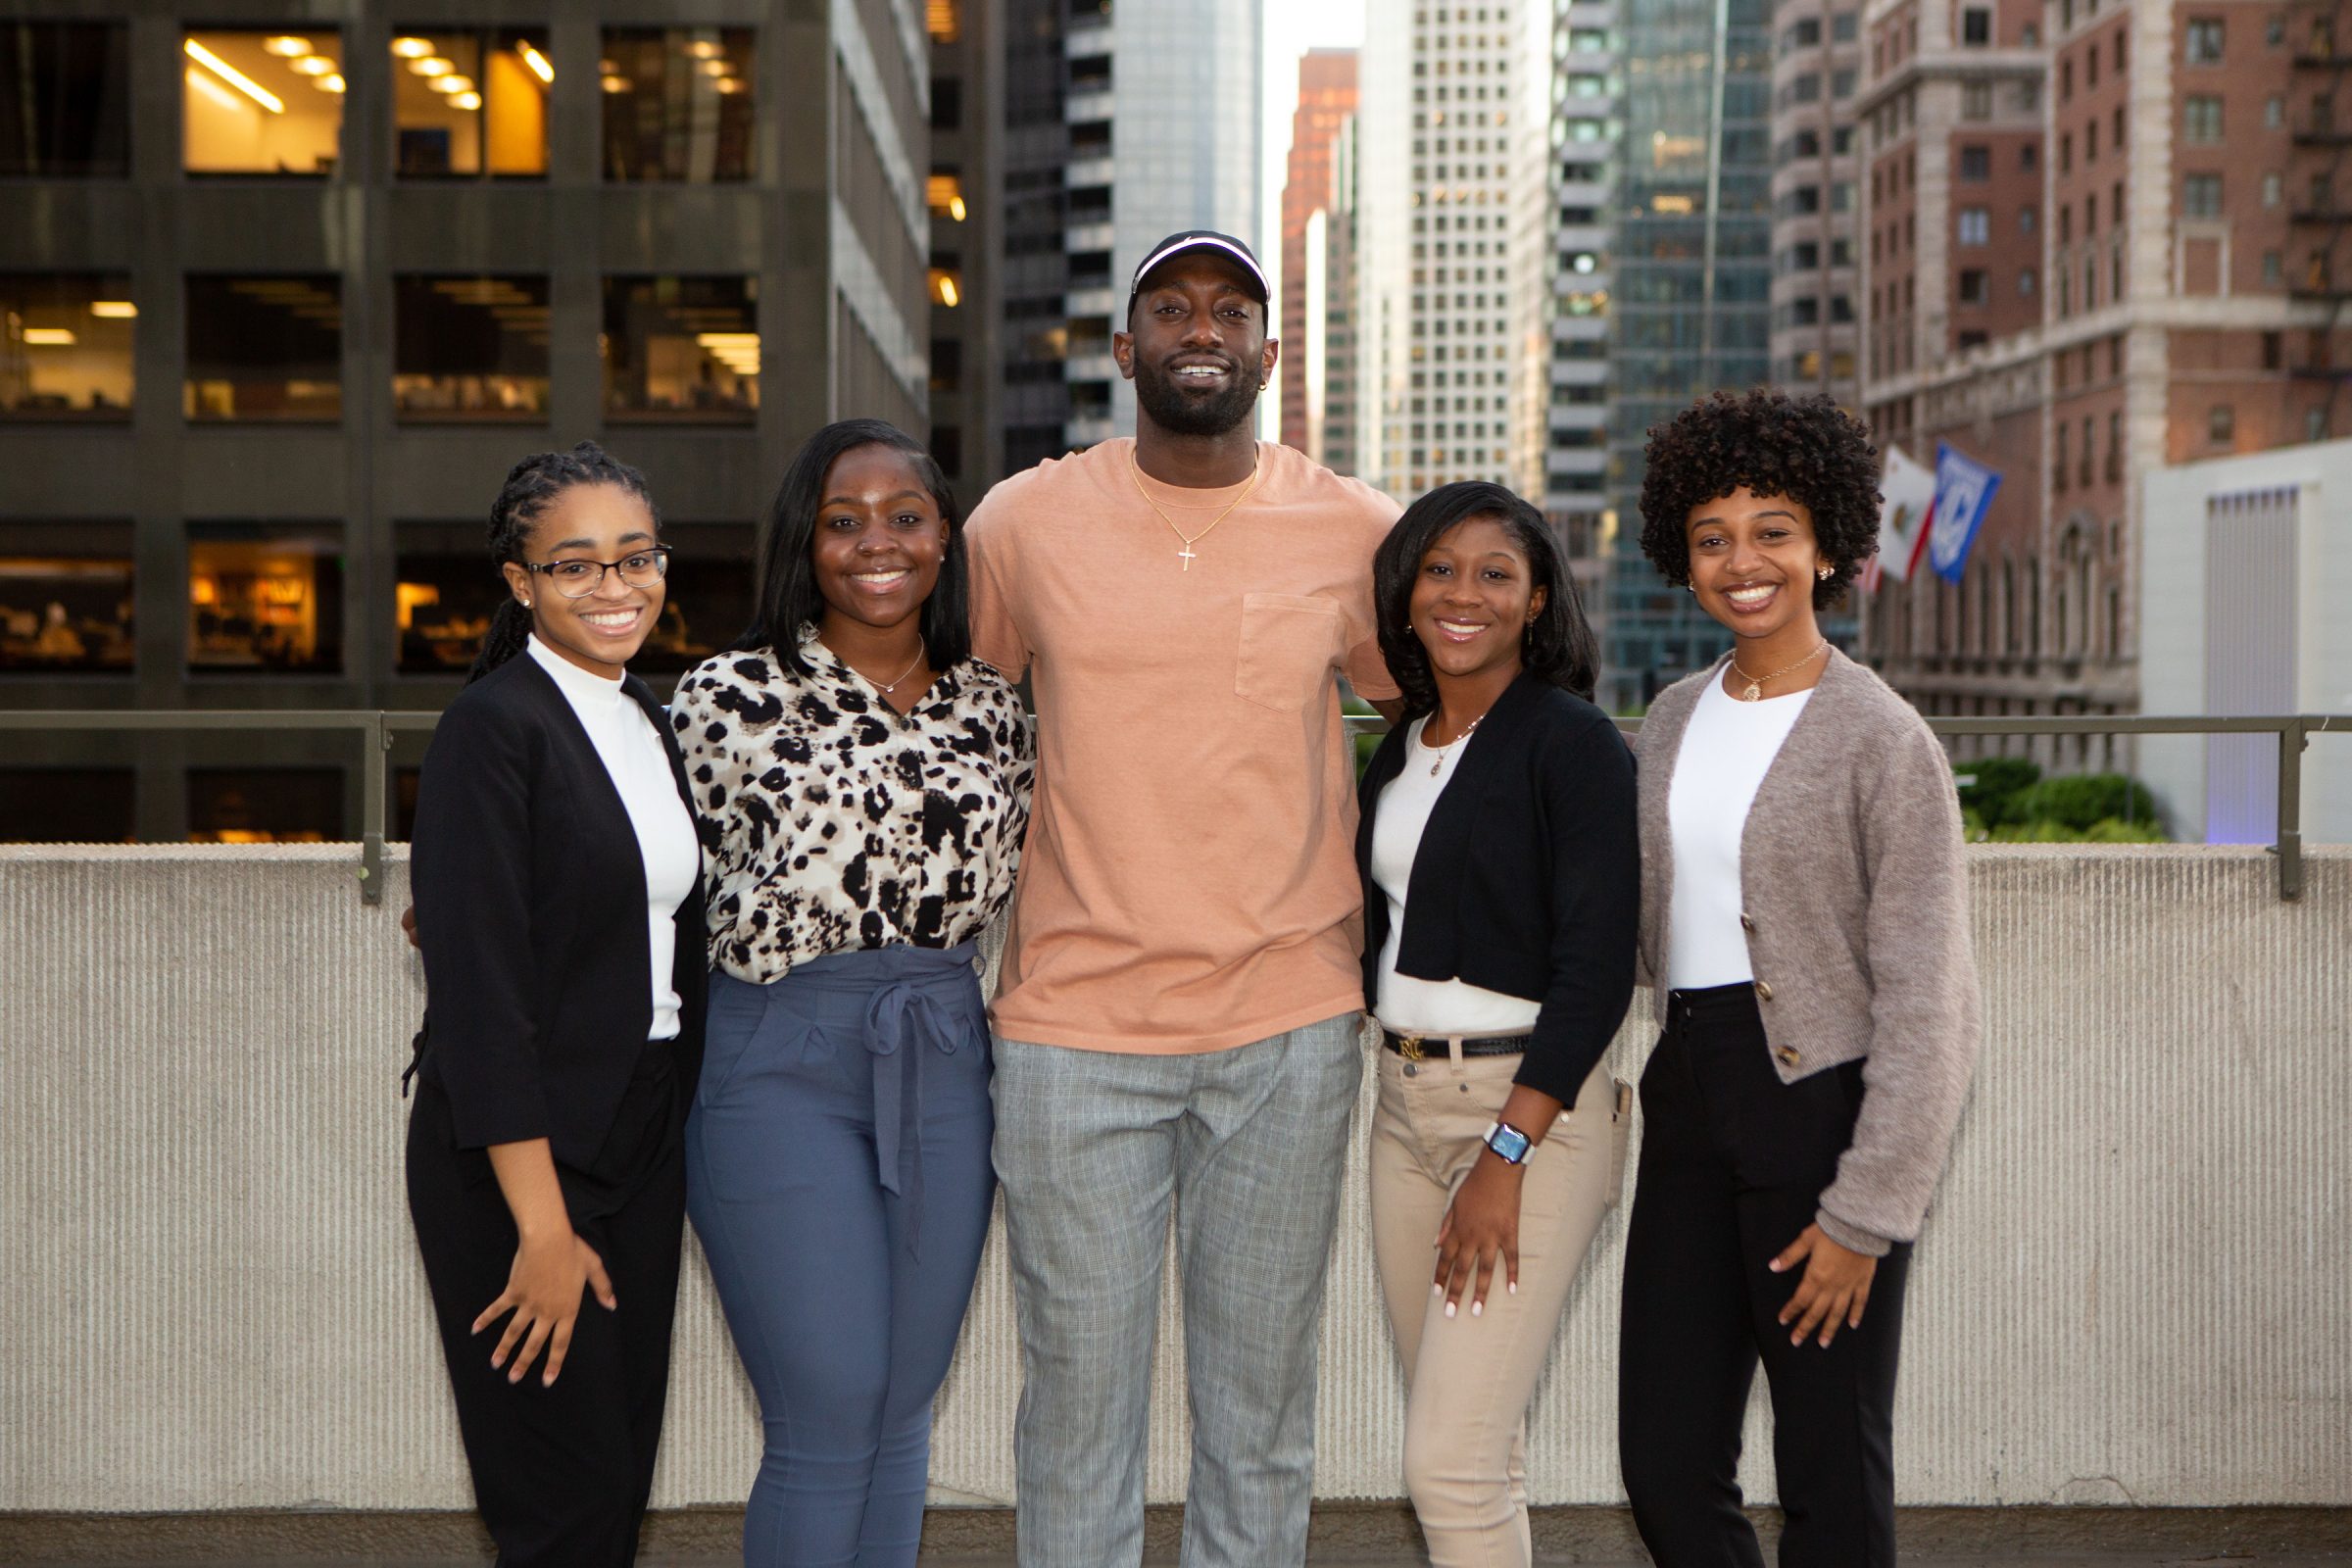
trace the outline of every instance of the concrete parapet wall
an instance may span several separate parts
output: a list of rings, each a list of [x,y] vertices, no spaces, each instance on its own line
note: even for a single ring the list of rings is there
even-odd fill
[[[384,906],[361,903],[349,848],[0,848],[0,1096],[13,1129],[0,1155],[0,1510],[463,1509],[468,1491],[404,1207],[398,1077],[421,1003],[421,978],[395,926],[407,880],[396,856]],[[1989,1034],[1983,1068],[1913,1278],[1896,1442],[1905,1503],[2352,1504],[2352,849],[2309,851],[2305,899],[2282,904],[2267,855],[2226,848],[1980,848],[1972,869]],[[1402,1397],[1369,1258],[1359,1119],[1327,1315],[1317,1494],[1331,1499],[1396,1496]],[[1529,1439],[1532,1492],[1542,1503],[1611,1502],[1621,1210],[1609,1215],[1569,1308]],[[698,1257],[689,1261],[658,1506],[738,1502],[757,1462],[755,1414]],[[932,1476],[943,1500],[1009,1501],[1017,1357],[1002,1239],[992,1240],[959,1356],[941,1399]],[[1174,1318],[1161,1331],[1151,1494],[1179,1496],[1186,1449]],[[1769,1443],[1751,1410],[1750,1494],[1770,1496]],[[1649,1041],[1645,1014],[1621,1037],[1619,1072],[1632,1077]]]

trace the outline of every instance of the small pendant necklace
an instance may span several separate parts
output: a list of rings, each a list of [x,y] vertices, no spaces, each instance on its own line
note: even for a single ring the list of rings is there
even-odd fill
[[[891,681],[884,683],[876,683],[881,691],[887,695],[895,692],[896,685],[902,682],[923,662],[925,651],[919,649],[915,659]]]
[[[1439,775],[1448,755],[1474,732],[1486,715],[1482,713],[1465,726],[1461,733],[1442,746],[1429,746],[1427,739],[1428,728],[1424,726],[1422,741],[1424,748],[1435,755],[1429,771],[1432,778]]]
[[[1731,664],[1736,674],[1746,683],[1741,691],[1737,694],[1738,700],[1749,703],[1761,701],[1763,684],[1796,669],[1815,659],[1830,646],[1825,639],[1801,659],[1764,676],[1752,676],[1740,665],[1736,653],[1732,656]]]

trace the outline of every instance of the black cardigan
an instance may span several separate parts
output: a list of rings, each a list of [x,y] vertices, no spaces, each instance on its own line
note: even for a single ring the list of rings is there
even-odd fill
[[[1625,1016],[1634,985],[1640,900],[1640,862],[1633,754],[1607,715],[1592,704],[1523,673],[1480,721],[1431,812],[1412,863],[1396,967],[1405,976],[1433,981],[1458,980],[1543,1004],[1516,1081],[1571,1104]],[[1360,782],[1356,855],[1365,907],[1364,982],[1367,1009],[1376,1005],[1379,963],[1389,930],[1388,899],[1371,875],[1371,850],[1380,795],[1405,763],[1406,726],[1399,724],[1386,736]]]
[[[595,746],[554,679],[524,653],[465,689],[442,714],[421,769],[411,876],[430,1011],[420,1070],[449,1097],[458,1144],[469,1148],[547,1137],[559,1164],[588,1170],[613,1122],[652,1025],[646,879],[634,827]],[[682,1082],[692,1086],[700,1067],[707,976],[703,884],[700,875],[678,911],[672,984],[681,1001],[681,1031],[674,1044]],[[663,742],[682,800],[692,803],[677,746],[661,708],[643,682],[630,675],[623,688],[646,711]]]

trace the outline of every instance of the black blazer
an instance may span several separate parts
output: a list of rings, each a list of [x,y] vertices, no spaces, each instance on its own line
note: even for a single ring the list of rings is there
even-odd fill
[[[420,1070],[448,1095],[458,1145],[468,1148],[547,1137],[558,1164],[589,1170],[611,1128],[652,1026],[645,871],[632,823],[593,743],[556,682],[526,652],[466,688],[443,713],[421,768],[412,857],[412,884],[427,984],[428,1025]],[[681,1031],[674,1044],[682,1083],[694,1084],[701,1059],[707,968],[703,885],[701,874],[677,912],[673,986],[681,1001]],[[624,685],[662,736],[681,797],[692,810],[687,781],[670,726],[646,684],[630,675]]]
[[[1624,1018],[1634,986],[1641,887],[1634,766],[1631,751],[1607,715],[1593,705],[1532,675],[1521,674],[1480,721],[1429,816],[1411,869],[1396,969],[1414,979],[1461,981],[1543,1004],[1516,1081],[1571,1104]],[[1381,793],[1405,764],[1406,725],[1387,734],[1360,782],[1356,857],[1365,907],[1364,984],[1367,1009],[1376,1005],[1379,962],[1389,932],[1388,900],[1371,873],[1371,847]]]

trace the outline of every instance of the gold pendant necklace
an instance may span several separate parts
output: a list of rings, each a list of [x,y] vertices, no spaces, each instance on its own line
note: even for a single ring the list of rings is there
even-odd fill
[[[1439,775],[1448,755],[1471,735],[1487,715],[1483,712],[1477,717],[1470,721],[1454,739],[1438,747],[1429,747],[1427,741],[1427,726],[1423,731],[1423,745],[1435,754],[1429,775],[1435,777]]]
[[[1196,535],[1187,536],[1144,487],[1138,466],[1131,451],[1130,456],[1131,478],[1139,494],[1158,516],[1166,523],[1183,544],[1177,555],[1183,563],[1182,570],[1188,573],[1192,561],[1199,558],[1191,547],[1203,538],[1253,493],[1262,478],[1263,466],[1261,454],[1248,486]]]
[[[1739,677],[1747,683],[1737,696],[1740,701],[1753,703],[1761,700],[1763,684],[1796,669],[1820,656],[1830,646],[1825,639],[1800,660],[1763,676],[1751,676],[1739,663],[1736,651],[1731,660],[1732,668]]]

